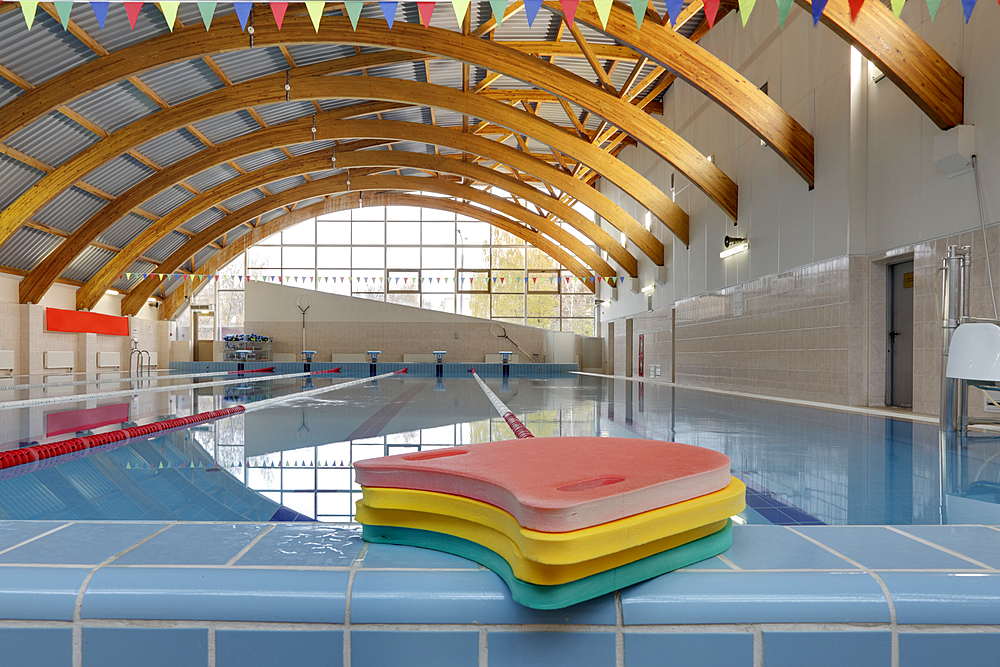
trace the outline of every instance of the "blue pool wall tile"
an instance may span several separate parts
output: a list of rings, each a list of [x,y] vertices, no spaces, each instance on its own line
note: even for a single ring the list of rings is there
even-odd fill
[[[842,667],[846,665],[853,667],[890,667],[892,663],[891,654],[892,634],[887,631],[853,632],[830,631],[815,632],[763,631],[764,664],[768,667]]]
[[[898,526],[899,530],[931,542],[937,545],[981,562],[993,568],[1000,568],[1000,531],[984,526],[954,526],[950,525],[940,526]]]
[[[551,632],[490,632],[487,639],[488,661],[490,667],[605,667],[615,664],[615,637],[614,633],[582,632],[563,633]]]
[[[205,667],[208,662],[208,629],[104,628],[84,627],[82,631],[82,647],[83,667],[167,667]]]
[[[1000,625],[1000,574],[972,573],[955,574],[944,572],[882,572],[881,576],[894,602],[898,624],[953,624],[970,625],[977,624]]]
[[[455,555],[428,549],[399,545],[373,543],[369,545],[362,563],[364,568],[449,568],[478,569],[479,565],[475,562]]]
[[[695,633],[628,633],[624,634],[625,667],[644,667],[652,665],[664,664],[664,656],[669,656],[669,665],[682,665],[686,667],[715,667],[722,664],[728,667],[753,667],[753,635],[749,633],[725,633],[717,632]]]
[[[1000,633],[962,633],[937,632],[933,633],[899,633],[899,664],[908,667],[940,667],[944,665],[995,665],[1000,663]]]
[[[409,632],[400,631],[351,630],[351,667],[381,667],[395,665],[405,665],[409,667],[465,667],[478,664],[479,644],[479,630],[446,632],[430,631]]]
[[[65,522],[29,521],[0,521],[0,552],[50,531],[66,525]]]
[[[72,628],[0,628],[0,665],[19,665],[35,667],[65,667],[72,664]]]
[[[164,528],[168,524],[146,523],[76,523],[0,555],[0,563],[63,564],[80,564],[97,565],[136,544]]]
[[[179,524],[173,526],[117,559],[115,565],[224,565],[265,530],[266,526],[258,524]]]
[[[794,529],[870,569],[965,569],[978,567],[970,562],[900,534],[883,526],[861,526],[811,527],[802,526]]]
[[[51,568],[20,567],[0,569],[0,620],[27,620],[72,621],[79,590],[90,571],[80,568]]]
[[[348,528],[324,524],[295,522],[288,524],[278,524],[258,541],[254,546],[234,564],[241,566],[270,567],[277,566],[350,566],[360,553],[363,543],[360,526]]]
[[[294,665],[323,665],[327,667],[343,666],[343,630],[228,630],[218,629],[215,637],[216,667],[288,667]]]
[[[858,570],[856,566],[789,530],[779,526],[766,526],[758,525],[743,527],[738,531],[734,531],[732,547],[723,554],[738,567],[744,569],[797,569]]]

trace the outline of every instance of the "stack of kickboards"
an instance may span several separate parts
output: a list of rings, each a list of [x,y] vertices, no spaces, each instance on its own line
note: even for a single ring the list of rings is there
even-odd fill
[[[730,475],[730,457],[713,450],[670,442],[598,437],[530,438],[440,449],[359,461],[355,465],[357,482],[364,488],[356,515],[367,541],[422,547],[455,554],[480,563],[504,579],[517,602],[536,609],[560,609],[718,555],[731,545],[731,517],[745,508],[745,486]]]

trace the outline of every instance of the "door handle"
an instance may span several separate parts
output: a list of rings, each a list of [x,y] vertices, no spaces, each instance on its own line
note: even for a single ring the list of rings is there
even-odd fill
[[[894,342],[897,336],[901,335],[901,333],[894,330],[888,333],[889,336],[891,341]]]

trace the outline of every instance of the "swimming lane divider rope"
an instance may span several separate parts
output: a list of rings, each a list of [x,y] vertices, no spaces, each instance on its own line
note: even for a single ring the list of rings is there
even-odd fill
[[[137,439],[147,439],[161,432],[193,425],[259,409],[298,397],[326,392],[370,382],[406,372],[405,368],[400,370],[368,378],[360,379],[257,402],[248,407],[241,405],[158,422],[50,443],[0,452],[0,470],[20,466],[32,464],[54,457],[80,452],[88,456],[90,449],[112,444],[121,446]]]
[[[535,437],[524,425],[494,393],[473,369],[469,370],[495,408],[512,430],[517,438],[530,438]]]

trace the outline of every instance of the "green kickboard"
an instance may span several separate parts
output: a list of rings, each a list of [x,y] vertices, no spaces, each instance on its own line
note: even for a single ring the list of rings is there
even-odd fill
[[[496,553],[476,543],[449,535],[417,529],[367,525],[363,526],[363,538],[370,542],[427,548],[463,557],[485,566],[501,577],[508,586],[515,601],[530,608],[546,610],[559,609],[577,604],[718,555],[732,546],[731,519],[723,529],[711,535],[623,566],[568,583],[548,586],[528,583],[516,578],[507,562]]]

